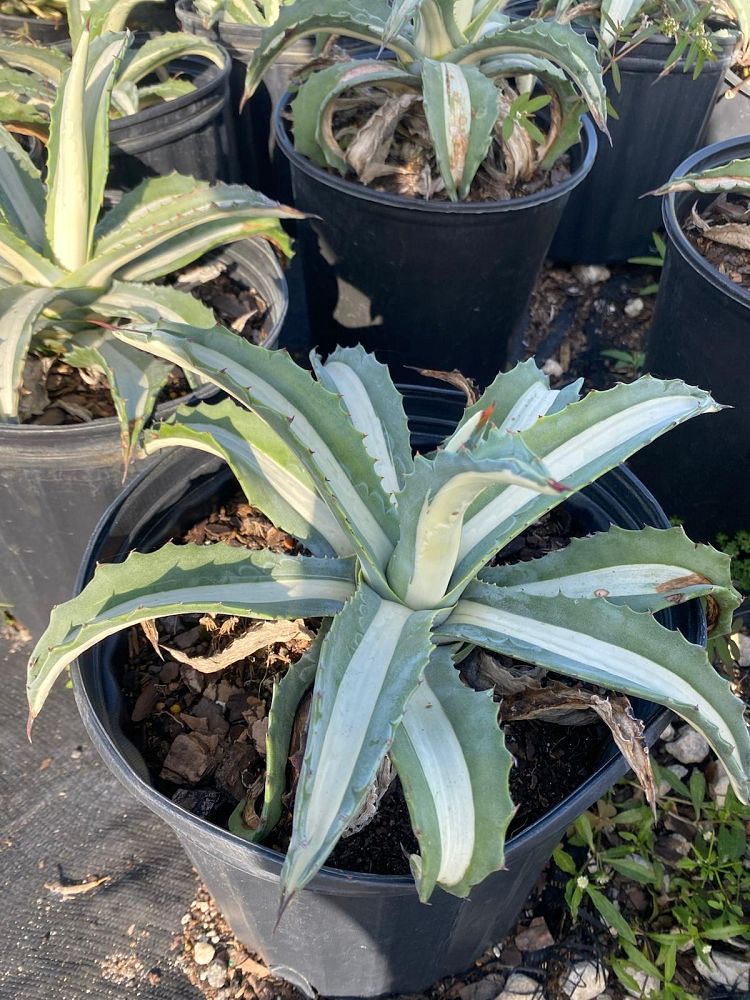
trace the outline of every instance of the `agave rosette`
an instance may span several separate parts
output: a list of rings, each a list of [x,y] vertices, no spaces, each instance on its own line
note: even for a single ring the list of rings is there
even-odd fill
[[[470,645],[484,647],[574,678],[667,705],[702,732],[725,764],[739,798],[748,800],[750,745],[741,703],[711,665],[704,650],[659,624],[653,613],[685,599],[710,600],[716,634],[727,631],[738,597],[731,585],[728,556],[689,541],[681,528],[609,531],[574,541],[565,549],[522,564],[490,566],[493,556],[528,525],[667,430],[695,416],[720,409],[707,393],[680,382],[645,378],[579,399],[579,384],[557,391],[531,361],[500,375],[433,454],[413,456],[402,401],[384,367],[362,349],[338,349],[324,362],[313,354],[314,377],[287,356],[240,341],[226,332],[165,323],[118,330],[119,341],[210,380],[230,395],[224,402],[185,410],[147,435],[146,448],[196,447],[227,461],[247,496],[275,524],[300,539],[309,555],[274,555],[221,546],[172,545],[99,568],[79,596],[57,609],[30,660],[27,685],[32,718],[38,713],[55,679],[76,657],[107,636],[143,621],[192,610],[267,619],[324,618],[325,624],[313,645],[279,682],[273,694],[267,744],[268,769],[263,812],[253,830],[242,826],[240,807],[231,828],[253,842],[263,840],[279,819],[294,715],[306,690],[313,689],[306,747],[295,799],[293,832],[282,875],[283,902],[311,880],[360,809],[387,754],[400,777],[420,850],[410,859],[420,897],[427,901],[436,885],[459,896],[503,865],[505,833],[514,810],[507,785],[511,764],[492,695],[463,685],[455,658]]]

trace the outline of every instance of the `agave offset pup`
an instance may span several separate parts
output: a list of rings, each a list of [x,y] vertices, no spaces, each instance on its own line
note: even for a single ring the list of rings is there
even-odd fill
[[[391,5],[384,0],[295,0],[265,32],[247,71],[245,99],[252,95],[270,64],[283,50],[301,37],[342,35],[369,42],[390,53],[393,58],[343,61],[310,73],[299,88],[292,109],[295,148],[319,166],[354,175],[365,185],[390,174],[403,176],[405,191],[429,198],[443,189],[452,200],[467,199],[478,171],[484,167],[491,181],[503,175],[511,188],[554,164],[579,138],[581,118],[586,106],[601,129],[606,127],[606,97],[595,48],[568,25],[531,19],[511,22],[500,12],[500,0],[397,0]]]
[[[115,117],[132,115],[154,104],[178,98],[195,90],[193,81],[168,72],[169,63],[187,56],[198,56],[219,67],[224,65],[225,56],[219,48],[209,40],[179,32],[168,32],[150,38],[137,47],[130,45],[120,60],[111,91],[111,113]],[[0,37],[0,119],[5,123],[37,126],[37,134],[44,134],[57,90],[71,66],[71,57],[62,50]],[[124,32],[129,15],[140,0],[94,0],[89,4],[73,0],[67,6],[68,26],[74,52],[85,31],[91,41],[111,33]]]
[[[104,371],[111,389],[120,426],[126,459],[170,372],[169,366],[111,337],[100,323],[129,318],[147,322],[160,318],[211,328],[215,322],[214,313],[190,294],[152,282],[185,267],[213,249],[253,236],[263,237],[288,254],[290,244],[277,219],[301,215],[243,186],[207,183],[177,174],[147,180],[123,196],[118,206],[101,213],[109,164],[109,99],[120,61],[130,41],[129,35],[109,33],[92,40],[85,30],[77,43],[71,66],[62,80],[52,112],[45,185],[31,159],[6,130],[0,132],[0,421],[17,422],[20,394],[28,352],[38,355],[59,354],[74,366]]]
[[[195,372],[227,391],[231,400],[182,412],[149,436],[148,447],[192,446],[226,459],[249,498],[275,523],[300,539],[311,555],[289,556],[225,546],[169,545],[148,554],[133,553],[121,564],[100,566],[79,596],[55,609],[27,667],[31,724],[55,680],[76,657],[107,636],[149,619],[195,612],[272,619],[322,618],[326,621],[312,646],[276,686],[271,706],[264,808],[251,830],[235,816],[233,827],[252,841],[262,841],[280,818],[293,716],[306,690],[313,689],[305,752],[294,805],[293,833],[281,878],[282,904],[312,879],[349,823],[357,816],[387,754],[401,779],[419,849],[410,861],[421,900],[428,900],[436,885],[459,896],[503,865],[505,832],[514,810],[507,785],[511,764],[490,692],[477,693],[463,685],[455,661],[470,646],[484,647],[589,683],[666,704],[703,733],[721,758],[742,801],[748,801],[750,742],[741,703],[711,665],[704,650],[658,624],[652,613],[689,598],[709,600],[716,635],[727,631],[738,600],[730,581],[728,556],[689,541],[681,529],[615,529],[572,542],[567,549],[518,565],[490,566],[495,554],[542,515],[667,430],[698,414],[720,409],[707,393],[680,382],[645,378],[578,400],[579,384],[556,391],[531,361],[499,376],[434,453],[413,457],[402,400],[384,367],[362,349],[338,349],[324,362],[313,354],[314,378],[282,352],[269,352],[223,332],[164,324],[118,330],[121,341]]]

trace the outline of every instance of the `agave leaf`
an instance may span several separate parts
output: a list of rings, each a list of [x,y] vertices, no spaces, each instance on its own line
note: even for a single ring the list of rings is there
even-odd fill
[[[164,33],[148,40],[137,49],[131,51],[123,61],[123,65],[118,76],[118,85],[127,82],[138,83],[146,77],[175,60],[187,56],[197,56],[202,57],[219,67],[223,67],[225,58],[221,51],[214,43],[207,39],[181,32]]]
[[[422,77],[425,113],[442,179],[452,200],[466,197],[477,170],[486,157],[498,115],[498,96],[495,84],[474,67],[424,59],[422,66]]]
[[[552,599],[524,593],[512,595],[490,584],[475,582],[468,589],[439,631],[452,639],[460,639],[575,678],[667,706],[701,732],[724,763],[738,797],[747,803],[750,786],[750,740],[741,701],[732,694],[728,683],[714,670],[703,649],[657,623],[651,616],[607,601],[575,600],[559,595]]]
[[[159,330],[129,328],[114,331],[119,338],[198,374],[217,385],[250,409],[263,408],[263,418],[293,446],[299,459],[311,475],[319,492],[345,531],[349,532],[368,578],[377,581],[386,594],[384,571],[397,537],[396,517],[359,433],[351,424],[339,400],[294,363],[285,353],[257,347],[218,327],[209,331],[163,323]]]
[[[625,604],[634,610],[654,612],[696,597],[709,597],[711,632],[717,636],[731,632],[733,613],[740,603],[740,597],[731,584],[731,558],[707,545],[692,543],[681,527],[666,529],[646,527],[635,531],[613,526],[607,531],[585,538],[573,539],[566,548],[529,561],[487,568],[479,573],[480,581],[493,584],[510,594],[524,593],[547,597],[559,594],[576,599],[606,599],[612,603]]]
[[[382,46],[387,47],[391,41],[399,36],[406,25],[414,19],[421,4],[421,0],[393,0],[390,11],[386,21],[382,36]]]
[[[394,386],[387,367],[376,360],[375,356],[358,345],[351,348],[336,348],[324,363],[316,352],[311,353],[311,362],[319,381],[332,392],[339,395],[355,427],[364,437],[364,445],[373,460],[384,490],[392,495],[403,488],[405,478],[414,468],[407,420],[403,405],[403,397]]]
[[[499,77],[511,77],[516,78],[525,76],[539,80],[550,94],[554,95],[558,108],[556,116],[558,120],[552,140],[543,147],[541,165],[545,167],[552,166],[560,156],[580,140],[580,118],[585,106],[574,85],[561,68],[548,60],[528,53],[511,53],[494,57],[483,62],[481,68],[482,73],[493,80]]]
[[[551,480],[545,469],[516,436],[503,435],[503,441],[494,447],[491,459],[482,459],[480,454],[464,450],[459,453],[441,452],[433,460],[418,456],[414,462],[414,473],[407,479],[403,492],[397,496],[401,527],[400,536],[388,566],[388,580],[394,592],[410,607],[418,609],[441,607],[455,567],[465,512],[483,491],[495,484],[518,484],[526,489],[556,495],[560,489]]]
[[[255,92],[269,66],[285,48],[301,38],[310,35],[342,35],[381,45],[391,11],[386,0],[297,0],[292,4],[283,7],[275,24],[264,31],[261,42],[248,65],[243,103]],[[390,38],[389,47],[407,65],[419,57],[419,53],[411,42],[401,36]]]
[[[0,41],[0,62],[36,75],[43,80],[56,86],[61,83],[64,75],[71,65],[70,57],[60,50],[51,46],[44,47],[2,37]]]
[[[601,0],[600,21],[600,31],[602,40],[605,45],[610,47],[617,37],[621,29],[631,23],[639,14],[647,0]]]
[[[120,68],[121,62],[133,37],[129,35],[108,34],[94,39],[90,44],[84,102],[84,137],[88,166],[89,190],[87,245],[87,255],[91,252],[97,220],[102,207],[105,187],[110,165],[109,160],[110,96]],[[67,155],[67,144],[60,147],[60,155]]]
[[[9,265],[17,272],[15,279],[39,286],[48,286],[59,279],[62,274],[60,268],[33,247],[30,242],[8,223],[0,222],[0,260]]]
[[[276,0],[264,0],[260,3],[256,3],[255,0],[226,0],[226,10],[223,20],[240,24],[249,24],[261,27],[267,27],[273,25],[277,19],[280,9],[280,3]],[[221,11],[217,16],[221,17]]]
[[[122,55],[130,40],[128,36],[105,36],[90,43],[88,31],[84,31],[75,50],[71,66],[60,86],[51,114],[48,153],[48,191],[46,215],[46,234],[53,256],[62,267],[69,271],[82,267],[89,257],[97,217],[101,207],[109,164],[109,97]]]
[[[56,95],[56,89],[46,82],[27,73],[0,65],[0,122],[11,124],[32,124],[39,127],[34,131],[45,135],[48,126],[50,113]]]
[[[252,842],[262,842],[276,826],[282,814],[282,799],[286,784],[286,772],[294,724],[299,706],[307,691],[312,687],[318,666],[322,643],[329,627],[325,622],[312,644],[297,662],[291,665],[280,681],[275,680],[268,718],[268,729],[266,741],[266,776],[263,805],[259,824],[254,830],[247,827],[242,820],[246,800],[240,802],[230,818],[228,825],[230,831]]]
[[[349,166],[326,124],[327,120],[327,110],[332,101],[344,91],[358,84],[378,84],[414,89],[418,86],[418,80],[391,63],[363,59],[336,63],[312,74],[301,84],[292,103],[295,149],[321,166],[331,166],[344,175],[348,172]]]
[[[335,620],[323,643],[314,688],[305,753],[296,794],[292,837],[281,875],[282,906],[313,877],[360,808],[384,755],[388,752],[407,701],[419,683],[432,651],[430,634],[433,612],[414,612],[400,604],[385,601],[363,583]]]
[[[90,36],[84,32],[79,41],[73,61],[58,88],[57,96],[51,115],[48,149],[48,191],[45,224],[47,239],[55,260],[67,271],[83,265],[88,256],[89,190],[89,163],[86,145],[84,100],[86,87],[86,71]]]
[[[100,36],[108,32],[123,32],[130,14],[143,0],[92,0],[87,4],[86,17],[93,37]],[[149,0],[149,3],[164,3],[164,0]]]
[[[139,108],[144,109],[159,103],[176,99],[196,91],[195,83],[189,80],[171,78],[162,82],[138,87],[137,92]]]
[[[21,283],[5,288],[0,288],[0,314],[2,321],[0,332],[0,419],[6,422],[15,421],[17,415],[19,390],[22,382],[23,370],[29,346],[42,312],[60,294],[57,289],[30,287]],[[0,253],[3,253],[2,236],[0,232]]]
[[[169,286],[113,281],[111,287],[96,299],[95,309],[98,315],[110,318],[126,318],[136,322],[155,323],[164,320],[168,322],[187,323],[194,326],[211,327],[215,325],[215,317],[212,310],[191,294]]]
[[[275,525],[298,539],[315,555],[333,555],[348,556],[353,554],[352,542],[321,499],[308,472],[285,441],[267,425],[261,417],[229,400],[216,404],[181,408],[170,421],[159,424],[155,430],[147,432],[145,439],[146,452],[150,454],[158,449],[179,446],[196,448],[218,456],[228,463],[249,502],[260,509]]]
[[[172,366],[98,331],[77,333],[73,347],[66,353],[66,360],[75,367],[97,370],[105,375],[109,384],[119,425],[124,469],[128,468],[131,456],[136,447],[145,422],[151,415],[159,394],[167,382]]]
[[[399,775],[408,806],[412,825],[417,834],[421,854],[411,856],[411,865],[421,902],[427,902],[436,884],[455,895],[464,896],[489,874],[503,867],[505,833],[515,810],[510,795],[508,782],[512,761],[497,721],[498,706],[493,703],[491,691],[475,692],[463,684],[446,645],[434,650],[423,681],[411,696],[389,753]]]
[[[539,57],[560,67],[575,84],[598,126],[606,131],[606,94],[595,48],[569,25],[535,19],[510,22],[507,26],[493,29],[479,39],[460,48],[452,54],[452,59],[459,63],[478,64],[505,54],[527,54]]]
[[[135,114],[140,110],[140,95],[137,85],[131,82],[128,82],[120,85],[116,83],[112,90],[111,96],[110,117],[124,116],[123,117]]]
[[[137,188],[125,195],[118,206],[110,212],[96,230],[96,242],[91,260],[65,279],[64,285],[105,285],[113,277],[136,281],[152,280],[195,260],[210,249],[254,235],[262,235],[281,245],[288,246],[288,240],[275,220],[281,218],[301,218],[303,214],[294,209],[285,207],[243,186],[218,183],[213,185],[175,174],[143,181]]]
[[[700,193],[715,194],[726,192],[750,195],[750,158],[731,160],[725,164],[672,179],[662,186],[651,193],[655,195],[662,195],[675,191],[682,191],[693,190]]]
[[[645,376],[633,383],[619,385],[605,392],[592,392],[586,398],[532,424],[521,436],[529,449],[543,461],[552,477],[570,489],[578,490],[622,462],[666,431],[696,415],[719,411],[719,407],[708,393],[679,381],[664,381]],[[451,584],[451,595],[456,594],[505,544],[564,498],[543,496],[521,487],[510,486],[486,492],[468,513],[465,520],[456,569]]]
[[[118,276],[129,281],[152,281],[191,265],[202,256],[218,248],[249,239],[264,239],[289,259],[293,256],[291,240],[277,220],[257,213],[251,209],[241,210],[224,214],[222,209],[214,221],[197,222],[195,226],[156,244],[154,248],[140,257],[136,256],[117,272]],[[292,209],[285,209],[282,205],[279,218],[302,218],[304,214]]]
[[[502,12],[506,5],[506,0],[476,0],[473,6],[471,18],[464,32],[469,41],[474,40],[480,35],[489,21],[497,25],[509,23],[510,18]]]
[[[90,582],[78,596],[53,610],[49,625],[33,651],[28,665],[27,692],[32,720],[38,713],[56,679],[76,657],[103,639],[142,621],[177,614],[204,613],[234,615],[264,619],[326,617],[336,614],[354,591],[354,564],[351,560],[290,557],[223,546],[174,545],[170,543],[153,553],[131,553],[123,563],[99,566]]]
[[[465,44],[467,40],[458,28],[451,9],[451,0],[420,0],[415,17],[415,41],[417,49],[424,58],[441,59],[449,55],[456,47]]]
[[[457,451],[475,432],[483,417],[504,432],[516,432],[525,430],[541,417],[559,410],[579,399],[582,379],[560,390],[551,389],[548,377],[538,367],[533,358],[515,365],[510,372],[498,374],[490,385],[473,405],[467,407],[456,430],[444,443],[446,450]]]

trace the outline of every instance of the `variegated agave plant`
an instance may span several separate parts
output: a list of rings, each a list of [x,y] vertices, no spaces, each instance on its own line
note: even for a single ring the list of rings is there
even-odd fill
[[[123,54],[111,91],[111,109],[113,116],[128,116],[154,104],[180,97],[195,90],[194,82],[176,74],[168,75],[168,65],[185,56],[199,56],[219,67],[223,67],[225,57],[217,46],[209,40],[179,32],[171,32],[152,37],[136,48],[131,47]],[[37,126],[36,134],[44,135],[58,87],[70,68],[71,58],[62,50],[0,37],[0,119],[5,123]],[[124,30],[129,15],[140,0],[71,0],[67,7],[69,30],[74,50],[85,30],[91,40]]]
[[[277,219],[301,215],[241,186],[207,183],[176,174],[144,181],[100,218],[109,164],[109,98],[120,60],[129,42],[125,34],[107,34],[91,41],[85,30],[78,41],[73,61],[60,86],[52,112],[46,186],[33,162],[9,134],[0,129],[0,419],[11,423],[17,419],[21,384],[28,351],[63,353],[72,365],[104,371],[112,391],[127,455],[169,374],[169,366],[116,340],[92,321],[132,319],[148,322],[160,318],[210,327],[216,322],[212,311],[186,292],[150,283],[187,265],[214,248],[256,235],[267,239],[289,254],[289,242]]]
[[[265,33],[247,72],[246,98],[254,92],[268,66],[285,48],[304,35],[350,36],[389,50],[395,59],[367,59],[339,62],[310,74],[300,88],[293,106],[295,148],[317,164],[346,174],[353,170],[364,184],[378,177],[398,173],[410,176],[424,172],[422,149],[434,156],[442,185],[452,200],[466,198],[479,168],[491,155],[493,172],[501,169],[511,185],[530,180],[539,169],[549,167],[579,139],[581,116],[587,106],[600,128],[606,128],[606,98],[595,48],[568,25],[532,19],[510,22],[500,11],[500,0],[394,0],[392,5],[385,0],[296,0]],[[349,114],[359,104],[370,114],[368,120],[337,133],[335,115],[344,109]],[[397,140],[415,156],[403,164],[395,154]],[[532,97],[536,79],[546,93]],[[546,126],[537,113],[549,105]],[[424,117],[410,123],[416,109]]]
[[[420,852],[410,859],[420,896],[427,901],[436,885],[460,896],[504,863],[504,835],[514,811],[507,786],[511,763],[490,692],[477,693],[462,684],[454,659],[468,645],[481,646],[596,685],[666,704],[704,734],[725,764],[739,798],[748,799],[750,743],[741,705],[702,650],[656,622],[651,613],[688,598],[710,599],[718,633],[728,630],[738,597],[731,587],[728,556],[689,541],[681,529],[612,530],[570,543],[570,547],[531,562],[487,567],[495,554],[542,515],[664,432],[693,416],[720,409],[707,393],[679,382],[646,378],[577,400],[579,385],[556,391],[531,361],[499,376],[434,454],[413,457],[402,401],[383,366],[361,349],[337,349],[324,364],[313,354],[316,381],[282,352],[269,352],[217,330],[164,325],[120,330],[117,337],[212,380],[234,399],[184,412],[149,436],[149,448],[185,446],[207,450],[228,462],[251,502],[301,540],[312,555],[294,557],[221,546],[171,545],[100,568],[79,596],[56,609],[31,658],[27,677],[31,719],[38,713],[56,677],[82,652],[107,636],[145,620],[178,613],[205,612],[272,619],[308,617],[329,619],[309,651],[290,669],[274,691],[268,736],[265,802],[257,829],[243,831],[250,841],[264,839],[280,817],[291,728],[297,706],[308,687],[313,689],[304,761],[296,793],[293,832],[282,875],[283,901],[310,881],[361,807],[387,753],[401,778]]]
[[[201,17],[206,28],[211,27],[219,21],[223,21],[229,23],[250,25],[258,27],[266,27],[272,25],[278,17],[282,4],[294,2],[294,0],[194,0],[193,4],[196,11]]]
[[[663,34],[674,38],[675,46],[665,64],[666,72],[677,64],[682,57],[684,73],[692,70],[695,76],[700,73],[705,62],[716,58],[711,31],[706,30],[706,21],[717,14],[735,23],[741,33],[736,56],[740,61],[747,56],[750,43],[750,0],[540,0],[534,15],[543,17],[552,16],[563,23],[578,22],[594,26],[600,41],[603,52],[613,49],[617,43],[623,42],[620,53],[631,52],[640,44],[656,34]]]

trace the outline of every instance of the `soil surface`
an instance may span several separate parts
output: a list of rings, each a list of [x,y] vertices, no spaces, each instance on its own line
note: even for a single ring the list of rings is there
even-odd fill
[[[51,426],[76,424],[115,416],[115,409],[106,377],[101,373],[79,369],[70,365],[62,358],[30,356],[25,369],[20,412],[22,423]],[[206,257],[168,283],[184,291],[189,292],[213,310],[218,322],[254,343],[261,344],[265,341],[268,304],[255,289],[246,287],[234,279],[232,267]],[[158,398],[157,405],[188,395],[191,389],[179,369],[175,369]]]
[[[687,238],[703,257],[725,277],[745,289],[750,289],[750,204],[747,199],[736,195],[720,195],[699,213],[695,208],[683,224],[683,230]]]
[[[698,252],[723,275],[733,282],[746,289],[750,289],[750,252],[739,248],[715,242],[694,231],[688,231],[686,235]],[[750,236],[750,226],[748,228]]]
[[[319,623],[311,620],[300,624],[299,634],[278,642],[272,636],[266,646],[215,673],[201,673],[188,662],[222,654],[245,634],[247,624],[236,618],[187,615],[161,620],[146,636],[140,628],[130,630],[128,663],[121,677],[131,718],[133,740],[144,755],[156,786],[181,806],[222,826],[240,801],[246,800],[244,820],[259,813],[265,770],[265,738],[273,684],[305,650]],[[511,781],[512,795],[519,808],[511,829],[518,832],[560,802],[592,772],[607,738],[607,728],[591,719],[576,727],[538,720],[507,723],[508,746],[515,759]],[[326,864],[344,870],[393,875],[409,875],[408,856],[418,850],[403,793],[397,778],[386,789],[373,820],[360,831],[342,838]],[[217,543],[287,553],[300,551],[298,544],[240,498],[221,505],[184,534],[179,541],[201,544]],[[566,545],[576,529],[569,514],[556,510],[519,537],[497,558],[504,563],[529,559]],[[302,702],[290,749],[287,790],[282,818],[265,842],[282,852],[287,850],[291,834],[294,788],[304,748],[307,704]],[[491,657],[493,667],[467,660],[461,676],[478,689],[494,686],[494,671],[517,666],[508,657]],[[495,696],[502,711],[503,689],[495,687]],[[545,672],[533,671],[542,687],[546,682]],[[157,638],[161,648],[158,653],[150,640]]]
[[[559,386],[578,378],[584,378],[584,390],[609,388],[619,381],[631,381],[641,373],[645,360],[646,341],[655,302],[655,283],[658,279],[658,269],[644,266],[558,265],[546,263],[531,299],[528,325],[522,343],[515,348],[518,357],[536,357],[539,364],[544,366],[554,385]]]

